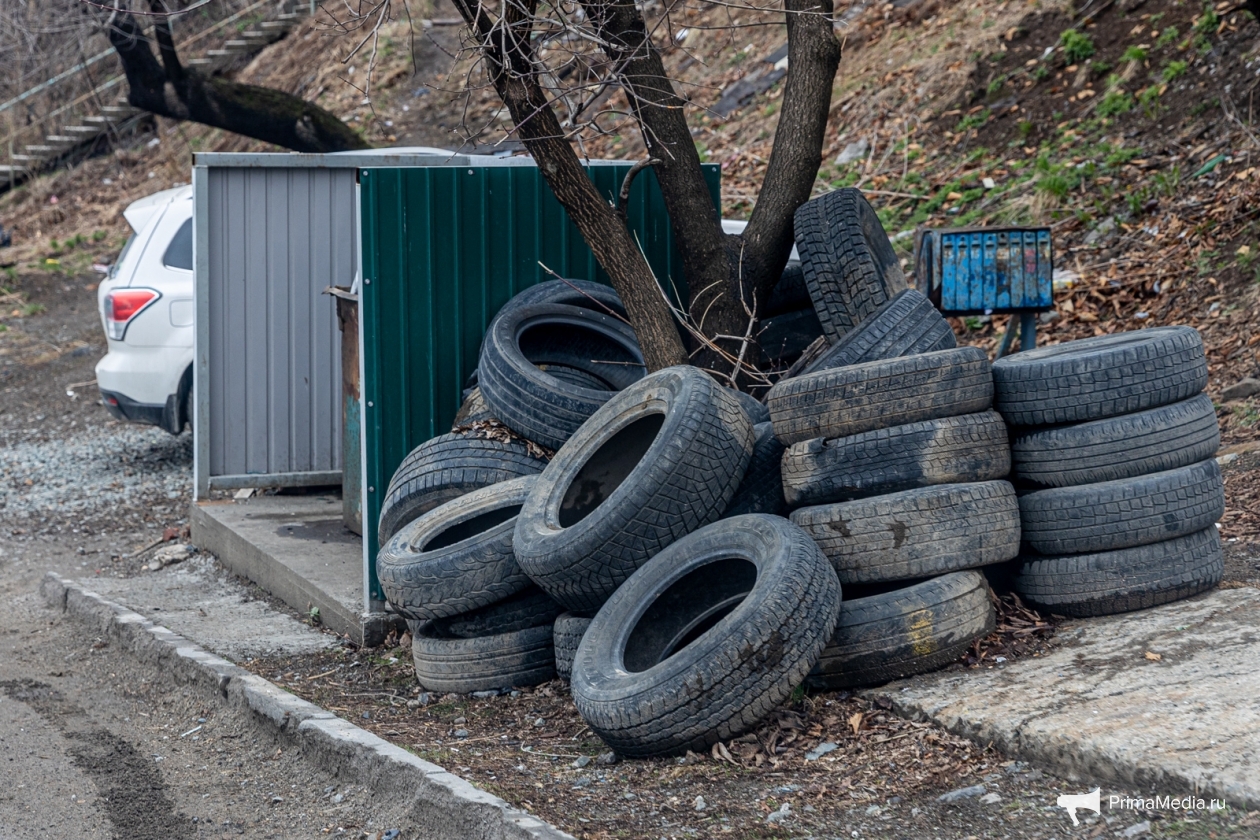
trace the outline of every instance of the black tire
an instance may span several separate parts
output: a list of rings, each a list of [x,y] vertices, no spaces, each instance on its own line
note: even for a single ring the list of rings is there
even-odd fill
[[[774,434],[772,423],[765,422],[756,425],[753,453],[743,479],[724,513],[723,518],[755,513],[782,515],[786,510],[781,473],[781,460],[784,448]]]
[[[445,636],[455,638],[473,638],[517,631],[552,624],[563,608],[539,588],[531,584],[524,590],[510,597],[483,608],[447,618],[436,619],[431,622],[437,632]]]
[[[775,285],[764,305],[760,307],[759,316],[763,318],[804,309],[812,309],[812,303],[800,261],[789,261],[782,272],[780,279]]]
[[[997,413],[990,411],[904,425],[830,440],[820,438],[793,444],[784,453],[782,465],[785,498],[790,508],[868,497],[932,485],[987,481],[1005,478],[1011,469],[1006,427]]]
[[[994,392],[988,355],[974,346],[870,362],[853,366],[823,370],[778,382],[769,392],[767,402],[778,438],[786,445],[819,437],[833,438],[922,421],[983,411],[991,406]]]
[[[499,311],[527,306],[557,304],[580,307],[611,317],[625,319],[627,314],[618,294],[612,287],[591,281],[567,278],[542,282],[521,291],[507,302]]]
[[[826,558],[801,530],[780,517],[751,515],[718,522],[681,539],[655,557],[617,591],[592,622],[578,651],[571,680],[573,700],[584,721],[615,751],[625,756],[649,756],[698,751],[750,729],[787,699],[806,674],[832,633],[840,603],[840,586]]]
[[[898,259],[877,215],[858,189],[843,188],[806,202],[796,210],[794,223],[796,240],[805,279],[824,334],[833,344],[872,314],[884,302],[908,287]]]
[[[1197,464],[1164,472],[1100,483],[1042,490],[1020,496],[1024,543],[1039,553],[1051,555],[1106,551],[1159,542],[1203,530],[1220,520],[1225,510],[1224,486],[1219,467],[1213,458]]]
[[[476,490],[443,504],[405,525],[380,549],[376,561],[377,574],[386,599],[403,617],[425,620],[456,615],[484,607],[524,590],[531,582],[517,564],[511,545],[517,513],[538,477],[527,476]]]
[[[517,631],[472,638],[447,637],[431,623],[419,628],[413,639],[413,661],[419,683],[424,689],[437,692],[465,694],[475,692],[536,685],[556,677],[551,625],[545,625]]]
[[[556,618],[553,628],[553,640],[557,675],[561,678],[567,680],[571,677],[573,662],[582,639],[592,620],[591,618],[566,612]]]
[[[993,367],[996,409],[1013,425],[1051,425],[1082,422],[1138,412],[1190,398],[1207,387],[1208,373],[1203,344],[1197,329],[1184,326],[1170,326],[1100,336],[1022,352],[1000,359]]]
[[[551,304],[507,307],[492,322],[483,341],[479,362],[479,387],[493,414],[513,431],[548,448],[558,449],[579,426],[617,391],[642,378],[646,371],[633,331],[621,321],[582,308]],[[602,388],[589,387],[565,373],[574,369],[604,384]]]
[[[770,417],[768,407],[754,396],[745,392],[732,389],[732,392],[746,412],[750,421],[754,426],[769,421]]]
[[[636,569],[676,539],[721,517],[747,469],[753,447],[753,428],[734,393],[694,367],[678,366],[658,371],[611,398],[557,453],[521,510],[513,543],[522,570],[550,595],[573,612],[594,612]]]
[[[775,365],[790,365],[817,339],[823,335],[816,313],[811,309],[803,309],[785,313],[761,320],[757,340],[767,361]]]
[[[984,576],[975,570],[959,571],[900,588],[885,589],[869,595],[855,590],[841,605],[836,631],[806,681],[809,687],[828,690],[876,685],[943,667],[960,658],[974,640],[991,633],[995,626],[995,613]]]
[[[1223,553],[1217,529],[1214,525],[1199,532],[1154,544],[1104,552],[1049,557],[1029,556],[1021,565],[1015,583],[1016,591],[1028,601],[1054,613],[1074,617],[1102,616],[1142,609],[1186,598],[1215,587],[1224,573]]]
[[[1022,485],[1033,487],[1060,487],[1108,481],[1174,469],[1212,458],[1220,446],[1220,433],[1214,405],[1205,393],[1192,398],[1140,412],[1073,425],[1029,430],[1017,435],[1012,443],[1013,472]]]
[[[923,353],[952,349],[957,346],[955,335],[949,324],[922,293],[912,288],[899,293],[878,307],[872,315],[842,337],[805,369],[810,372]]]
[[[809,534],[832,563],[843,585],[921,578],[1007,561],[1020,554],[1020,510],[1013,487],[1006,480],[975,483],[940,485],[843,503],[800,508],[791,514],[791,520]]]
[[[527,475],[540,473],[546,464],[544,459],[531,454],[526,442],[517,440],[502,441],[473,434],[453,433],[436,437],[415,448],[396,469],[385,496],[378,521],[378,541],[384,546],[402,526],[443,503],[479,488]]]
[[[463,428],[476,422],[491,420],[496,420],[484,399],[479,387],[473,387],[466,395],[463,402],[452,423],[452,431]]]

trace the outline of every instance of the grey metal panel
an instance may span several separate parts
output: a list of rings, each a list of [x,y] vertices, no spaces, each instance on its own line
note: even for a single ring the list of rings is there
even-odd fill
[[[336,168],[353,169],[365,167],[495,165],[502,163],[509,165],[532,165],[532,160],[517,158],[496,158],[480,155],[447,154],[439,155],[410,153],[405,151],[370,150],[363,152],[324,154],[288,153],[240,153],[202,152],[194,154],[194,165],[211,167],[300,169],[307,168]]]
[[[354,210],[355,168],[228,167],[199,165],[206,242],[196,250],[203,256],[205,284],[204,318],[198,318],[197,335],[205,338],[205,364],[197,373],[206,397],[198,396],[199,410],[207,416],[201,429],[197,483],[201,492],[213,487],[245,486],[253,475],[254,486],[292,485],[327,480],[341,470],[340,339],[332,298],[321,293],[330,285],[351,285],[357,261]]]

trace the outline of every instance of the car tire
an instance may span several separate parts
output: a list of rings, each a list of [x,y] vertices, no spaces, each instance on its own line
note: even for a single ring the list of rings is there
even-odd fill
[[[466,694],[474,692],[537,685],[554,678],[556,674],[551,625],[546,625],[515,631],[471,638],[450,637],[443,634],[431,623],[418,628],[413,638],[413,661],[417,678],[422,688],[436,692]]]
[[[1169,326],[1099,336],[1021,352],[1002,358],[993,365],[996,409],[1014,426],[1032,426],[1076,423],[1129,414],[1188,399],[1205,389],[1209,378],[1202,339],[1196,329],[1184,326]]]
[[[753,452],[743,479],[724,513],[723,518],[755,513],[781,515],[786,511],[781,473],[781,460],[784,448],[775,435],[771,423],[763,422],[754,427],[754,441]]]
[[[618,590],[594,618],[578,650],[571,680],[573,700],[582,718],[617,753],[635,758],[698,751],[749,730],[792,694],[832,634],[840,603],[840,586],[827,560],[802,530],[780,517],[750,515],[721,521],[684,537],[652,559]]]
[[[378,579],[388,602],[404,617],[421,620],[448,617],[490,605],[525,589],[531,581],[517,565],[511,544],[517,514],[537,476],[526,476],[475,490],[443,504],[405,525],[380,549],[376,561]]]
[[[1222,578],[1224,570],[1222,547],[1215,525],[1198,532],[1159,543],[1103,552],[1048,557],[1035,555],[1024,558],[1015,581],[1015,589],[1024,599],[1053,613],[1074,617],[1088,617],[1117,614],[1151,607],[1189,597],[1215,587]]]
[[[818,438],[790,445],[783,454],[782,469],[785,498],[790,508],[856,499],[934,485],[987,481],[1005,478],[1011,469],[1006,427],[998,413],[989,411],[920,422],[830,440]]]
[[[770,317],[761,321],[756,339],[764,357],[771,365],[791,365],[822,333],[816,313],[811,309],[803,309]]]
[[[805,280],[824,335],[833,344],[872,314],[886,300],[906,289],[906,282],[897,257],[877,215],[858,189],[843,188],[808,201],[796,210],[794,221],[795,236]]]
[[[566,612],[556,618],[553,628],[553,641],[557,676],[568,681],[572,673],[572,665],[581,641],[592,619],[588,617]]]
[[[873,594],[855,591],[841,604],[835,632],[806,681],[811,688],[832,690],[876,685],[940,668],[960,658],[975,640],[991,633],[995,626],[995,612],[984,575],[976,570],[959,571],[897,588],[878,587]]]
[[[521,291],[507,302],[500,310],[539,305],[565,305],[578,307],[621,320],[629,318],[617,293],[611,286],[586,280],[565,278],[542,282]]]
[[[1016,435],[1011,446],[1014,476],[1025,486],[1036,488],[1073,486],[1128,478],[1187,466],[1213,457],[1220,446],[1220,433],[1215,408],[1206,393],[1195,397],[1144,411],[1072,425],[1029,430]]]
[[[525,441],[491,439],[472,434],[451,433],[433,438],[417,447],[404,459],[395,472],[386,493],[378,520],[378,541],[384,546],[402,526],[443,503],[477,489],[519,477],[541,473],[547,461],[532,453]]]
[[[812,309],[812,303],[800,261],[789,261],[785,267],[778,282],[774,285],[764,305],[758,308],[758,317],[765,318],[805,309]]]
[[[976,346],[869,362],[853,366],[823,370],[778,382],[769,392],[767,402],[778,439],[787,445],[815,438],[835,438],[922,421],[985,411],[992,405],[993,393],[991,366],[986,354]]]
[[[879,306],[872,315],[842,337],[805,368],[808,373],[833,368],[844,367],[879,360],[952,349],[956,347],[956,337],[950,325],[923,294],[913,289],[906,289]]]
[[[537,584],[571,611],[593,613],[636,569],[676,539],[721,517],[747,469],[753,447],[753,428],[734,393],[694,367],[678,366],[660,370],[614,396],[557,452],[519,514],[513,543],[519,565]]]
[[[1019,499],[1024,542],[1038,553],[1052,555],[1107,551],[1159,542],[1203,530],[1219,521],[1225,512],[1224,486],[1219,467],[1213,458],[1196,464],[1173,470],[1106,482],[1042,490],[1026,494]]]
[[[755,397],[745,392],[732,389],[732,392],[746,412],[751,423],[755,426],[770,420],[769,410],[767,406]]]
[[[934,486],[842,503],[799,508],[789,518],[811,536],[833,565],[843,586],[928,577],[998,563],[1017,557],[1020,549],[1020,508],[1013,488],[1007,481],[995,481]]]
[[[445,636],[455,638],[473,638],[517,631],[551,624],[564,611],[562,607],[535,585],[531,585],[520,592],[503,600],[482,608],[447,618],[436,619],[430,622],[438,632]]]
[[[478,367],[479,386],[489,408],[502,423],[525,438],[551,449],[558,449],[610,396],[641,378],[646,372],[633,331],[625,324],[610,317],[577,307],[550,304],[507,307],[492,321],[483,341]],[[590,387],[595,382],[603,382],[603,388]]]

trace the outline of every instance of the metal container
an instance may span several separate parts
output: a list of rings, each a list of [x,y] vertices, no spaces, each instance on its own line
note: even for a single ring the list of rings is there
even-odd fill
[[[934,230],[922,229],[916,235],[916,278],[918,287],[945,315],[1037,312],[1052,309],[1052,246],[1049,228],[983,227]]]

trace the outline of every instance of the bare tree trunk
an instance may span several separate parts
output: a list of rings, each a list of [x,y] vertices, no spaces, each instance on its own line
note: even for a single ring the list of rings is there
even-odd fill
[[[295,151],[321,153],[370,148],[370,144],[337,117],[312,103],[275,89],[237,83],[187,70],[179,61],[167,19],[158,16],[154,29],[161,62],[154,56],[148,39],[132,14],[119,13],[109,28],[109,37],[123,64],[129,86],[129,102],[134,106],[168,118],[197,122],[275,144]],[[152,0],[154,11],[164,11],[159,0]]]
[[[492,83],[510,112],[523,142],[538,163],[544,178],[593,251],[600,265],[607,271],[636,332],[649,371],[687,362],[687,355],[672,316],[649,265],[615,208],[605,201],[586,174],[538,80],[527,27],[522,25],[534,12],[534,3],[509,3],[505,17],[492,23],[483,6],[474,0],[454,0],[485,55]]]

